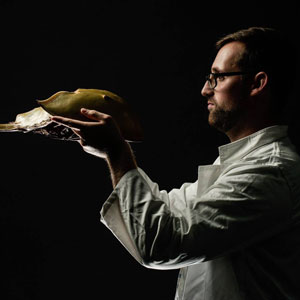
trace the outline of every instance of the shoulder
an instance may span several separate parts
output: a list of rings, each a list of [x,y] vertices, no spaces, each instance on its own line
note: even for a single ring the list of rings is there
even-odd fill
[[[241,161],[246,162],[258,164],[262,164],[287,166],[290,164],[300,164],[300,159],[299,155],[296,150],[295,146],[291,143],[288,137],[284,137],[286,138],[281,139],[262,145],[259,147],[255,148],[242,158]]]
[[[218,187],[220,191],[234,192],[238,198],[242,195],[256,200],[260,199],[278,207],[285,206],[291,208],[295,203],[300,201],[300,159],[294,148],[287,138],[263,146],[254,150],[239,160],[235,162],[223,167],[223,171],[218,179],[215,183],[215,187]]]
[[[294,146],[287,137],[268,144],[258,148],[251,152],[246,156],[241,159],[239,163],[244,164],[248,168],[260,174],[273,174],[277,177],[282,177],[292,189],[297,186],[300,190],[300,158]]]

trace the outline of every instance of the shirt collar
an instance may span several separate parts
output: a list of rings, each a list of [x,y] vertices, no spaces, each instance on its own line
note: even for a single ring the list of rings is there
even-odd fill
[[[225,145],[219,146],[219,153],[220,163],[226,163],[230,162],[235,161],[243,157],[251,151],[266,144],[270,143],[287,136],[288,126],[280,125],[276,125],[274,126],[268,127],[258,131],[248,136],[231,143]]]

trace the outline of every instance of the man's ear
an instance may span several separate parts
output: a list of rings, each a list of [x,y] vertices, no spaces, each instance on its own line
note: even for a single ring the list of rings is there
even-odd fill
[[[263,72],[258,72],[255,76],[251,86],[251,90],[250,94],[251,96],[255,96],[260,94],[265,91],[267,86],[268,80],[269,79],[267,73]]]

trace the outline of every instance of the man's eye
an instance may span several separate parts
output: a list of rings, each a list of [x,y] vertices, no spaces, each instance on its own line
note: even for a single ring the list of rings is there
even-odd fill
[[[225,76],[218,76],[217,79],[219,81],[223,81],[225,78]]]

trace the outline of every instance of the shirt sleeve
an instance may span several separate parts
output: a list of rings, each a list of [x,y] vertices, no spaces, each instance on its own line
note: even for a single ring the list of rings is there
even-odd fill
[[[274,166],[261,166],[240,164],[225,168],[221,175],[206,189],[198,196],[197,191],[198,182],[184,184],[178,189],[174,189],[169,192],[159,190],[158,186],[140,169],[129,171],[121,180],[103,207],[101,213],[101,219],[104,224],[109,227],[128,250],[139,262],[147,267],[159,269],[180,268],[191,264],[221,256],[264,239],[279,231],[288,222],[291,204],[289,187],[279,168]],[[111,206],[117,207],[117,213],[111,214]],[[122,226],[123,233],[116,232],[116,226],[118,232]],[[201,181],[201,176],[197,179]]]

